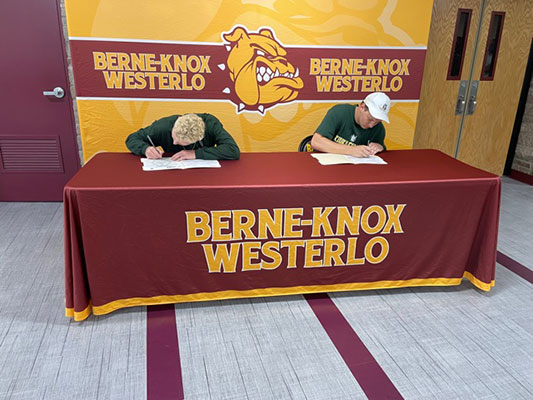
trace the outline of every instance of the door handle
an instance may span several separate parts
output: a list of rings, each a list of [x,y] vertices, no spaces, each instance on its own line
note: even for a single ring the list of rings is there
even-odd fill
[[[63,88],[59,87],[57,87],[52,90],[54,91],[43,91],[43,95],[46,96],[54,96],[57,98],[62,98],[65,96],[65,92]]]
[[[456,115],[460,115],[464,113],[466,101],[466,96],[467,82],[466,80],[462,80],[460,84],[458,96],[456,105],[455,114]]]
[[[477,103],[475,97],[471,96],[468,103],[467,111],[467,115],[470,115],[474,113]]]
[[[477,104],[477,94],[479,83],[479,81],[472,81],[469,97],[468,103],[467,106],[466,115],[472,115],[475,111]]]

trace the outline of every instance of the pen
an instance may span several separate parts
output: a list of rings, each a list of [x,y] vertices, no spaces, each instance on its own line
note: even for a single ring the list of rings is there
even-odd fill
[[[160,152],[154,144],[150,136],[148,134],[147,136],[149,141],[154,148],[160,153]]]

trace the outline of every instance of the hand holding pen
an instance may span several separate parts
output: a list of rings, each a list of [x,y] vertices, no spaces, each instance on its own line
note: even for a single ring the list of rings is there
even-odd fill
[[[148,134],[147,137],[152,147],[148,147],[145,152],[146,157],[150,159],[157,159],[162,158],[162,155],[158,148],[156,147],[151,138]]]
[[[376,143],[368,141],[368,148],[370,149],[371,155],[374,155],[382,151],[383,151],[383,147],[378,143]]]

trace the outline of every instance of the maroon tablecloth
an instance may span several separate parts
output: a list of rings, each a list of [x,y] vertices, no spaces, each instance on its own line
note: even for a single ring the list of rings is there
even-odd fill
[[[64,191],[65,240],[66,314],[80,321],[91,313],[104,314],[123,307],[164,303],[316,292],[435,285],[458,285],[464,277],[483,290],[489,290],[494,283],[500,192],[500,177],[469,166],[435,150],[388,151],[381,155],[389,165],[344,165],[322,166],[308,153],[244,153],[239,161],[221,161],[222,168],[156,171],[144,172],[138,156],[121,153],[96,154],[67,184]]]

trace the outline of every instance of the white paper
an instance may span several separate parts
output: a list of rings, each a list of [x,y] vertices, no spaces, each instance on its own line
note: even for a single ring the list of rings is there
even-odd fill
[[[160,159],[155,159],[141,158],[141,163],[142,161],[144,171],[168,170],[175,169],[203,168],[218,168],[221,166],[218,160],[206,160],[200,159],[188,160],[174,161],[169,157],[164,157]]]
[[[312,157],[318,160],[321,165],[351,164],[371,164],[386,165],[387,163],[380,157],[375,155],[367,157],[360,158],[347,155],[327,153],[310,153]]]

